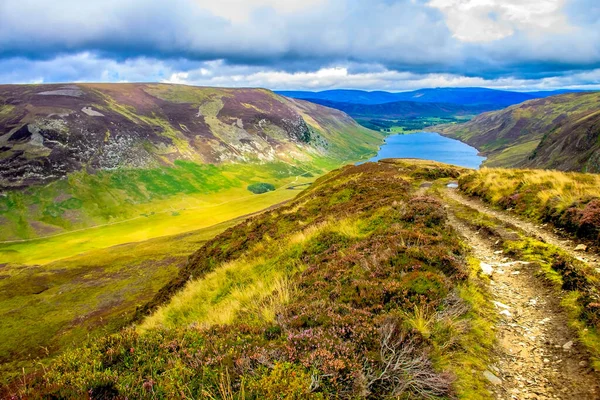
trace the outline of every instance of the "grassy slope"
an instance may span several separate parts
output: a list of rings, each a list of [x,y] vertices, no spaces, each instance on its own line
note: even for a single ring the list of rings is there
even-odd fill
[[[593,157],[598,136],[598,129],[589,124],[597,120],[594,116],[598,111],[598,104],[600,93],[575,93],[534,100],[499,111],[483,114],[465,124],[455,125],[444,125],[436,127],[437,131],[465,142],[477,148],[489,158],[484,165],[491,167],[517,167],[521,166],[540,167],[594,172],[599,170],[597,160]]]
[[[177,397],[236,398],[309,398],[398,396],[444,398],[457,392],[469,399],[485,398],[486,392],[481,372],[486,366],[486,353],[493,339],[486,316],[485,289],[456,234],[446,227],[443,207],[433,198],[413,194],[420,181],[459,176],[463,169],[418,162],[401,161],[345,167],[321,178],[292,203],[246,221],[206,243],[192,258],[178,279],[166,286],[162,299],[172,299],[136,329],[128,329],[62,355],[42,376],[30,377],[27,387],[20,387],[31,398],[53,394],[64,397],[125,395],[131,398]],[[397,385],[401,376],[410,385]],[[385,368],[399,361],[400,368]]]
[[[4,380],[18,374],[22,366],[29,370],[32,366],[31,360],[38,358],[45,359],[70,346],[74,343],[81,343],[90,335],[94,336],[119,329],[130,321],[136,307],[144,304],[185,265],[188,256],[206,241],[238,222],[233,220],[218,225],[188,233],[91,251],[44,265],[4,265],[0,271],[0,363],[0,373]]]
[[[593,174],[574,173],[545,170],[527,170],[495,169],[483,168],[482,170],[463,176],[460,181],[461,189],[469,194],[478,196],[491,204],[511,209],[515,212],[538,222],[549,222],[581,238],[591,240],[600,245],[600,176]]]
[[[279,187],[274,191],[256,196],[244,188],[234,188],[213,193],[209,195],[195,194],[187,194],[172,198],[156,200],[141,209],[137,209],[129,215],[129,219],[82,230],[60,233],[48,238],[30,240],[23,242],[0,244],[0,260],[7,263],[43,264],[94,249],[103,248],[123,243],[143,241],[157,237],[176,234],[211,226],[247,214],[255,212],[292,198],[297,192],[286,189],[291,183],[303,183],[313,181],[312,177],[299,176],[282,179],[270,178],[269,181],[276,183]],[[122,208],[128,207],[126,202]]]

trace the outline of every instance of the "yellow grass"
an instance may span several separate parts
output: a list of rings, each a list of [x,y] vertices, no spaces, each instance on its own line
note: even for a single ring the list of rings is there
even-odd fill
[[[277,310],[288,302],[294,289],[290,279],[294,274],[302,271],[305,267],[296,259],[286,259],[281,257],[285,252],[325,231],[338,232],[350,237],[360,236],[357,222],[346,219],[338,221],[330,220],[311,226],[282,243],[263,238],[268,243],[253,248],[247,256],[223,264],[200,279],[191,281],[171,299],[169,303],[161,307],[152,315],[145,319],[139,327],[140,332],[161,327],[174,327],[191,324],[207,327],[215,325],[231,324],[242,315],[246,323],[251,322],[261,323],[274,321]],[[271,250],[269,258],[254,256]],[[279,256],[272,255],[273,249]]]
[[[512,195],[521,187],[536,187],[535,195],[541,205],[545,205],[551,200],[556,202],[556,209],[560,211],[570,206],[574,201],[588,197],[596,197],[600,195],[600,175],[548,170],[518,170],[483,168],[477,173],[476,185],[486,188],[486,197],[491,203],[496,203],[504,197]]]
[[[247,190],[233,189],[213,195],[182,196],[176,201],[171,200],[169,205],[165,204],[163,212],[116,223],[67,233],[47,238],[7,244],[0,244],[0,263],[37,264],[42,265],[92,250],[105,248],[125,243],[138,242],[160,237],[178,234],[208,227],[249,214],[258,212],[273,205],[290,200],[299,191],[283,189],[258,195],[248,194]],[[309,178],[299,178],[297,182],[302,183]],[[154,204],[155,209],[160,209],[159,205]]]

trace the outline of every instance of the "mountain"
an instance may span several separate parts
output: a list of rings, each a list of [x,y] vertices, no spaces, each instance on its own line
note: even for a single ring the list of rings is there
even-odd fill
[[[501,108],[535,98],[534,96],[526,93],[513,92],[482,88],[437,88],[435,89],[423,89],[411,92],[396,93],[397,100],[425,102],[430,103],[451,103],[455,104],[485,106],[488,110]]]
[[[339,90],[331,90],[319,92],[299,91],[280,91],[276,93],[289,97],[310,100],[323,100],[335,102],[361,104],[380,104],[392,102],[405,101],[432,103],[448,103],[464,105],[483,106],[489,111],[502,108],[529,100],[567,93],[575,91],[566,90],[535,92],[516,92],[474,87],[476,88],[440,88],[422,89],[414,91],[393,93],[381,91]]]
[[[383,91],[373,91],[371,92],[359,90],[329,90],[318,92],[304,91],[276,91],[276,93],[287,97],[299,99],[323,100],[335,102],[361,104],[380,104],[390,102],[398,101],[396,94]]]
[[[0,222],[4,227],[0,239],[28,238],[140,216],[140,205],[178,195],[219,193],[225,189],[293,177],[311,170],[323,172],[373,153],[382,141],[382,134],[362,128],[350,117],[342,112],[303,101],[286,98],[264,89],[222,89],[160,84],[69,84],[65,85],[0,85],[0,192]]]
[[[340,151],[328,139],[336,125],[353,125],[352,120],[341,113],[313,106],[305,102],[289,100],[265,90],[196,88],[171,85],[115,84],[79,84],[70,85],[0,86],[0,187],[16,187],[50,182],[82,169],[92,172],[120,168],[146,168],[172,164],[176,160],[185,160],[205,164],[221,164],[231,162],[265,162],[277,160],[294,161],[291,152],[306,160],[310,154],[326,154]],[[308,116],[313,125],[307,123],[303,116]]]
[[[482,114],[469,122],[461,125],[454,124],[435,127],[436,131],[465,142],[479,149],[488,159],[484,165],[492,167],[520,167],[547,168],[571,171],[600,172],[600,91],[568,94],[533,100],[499,111]]]
[[[308,101],[342,111],[354,117],[385,118],[389,119],[427,117],[449,117],[474,115],[489,110],[486,106],[476,106],[462,105],[447,103],[436,103],[405,101],[399,101],[380,104],[368,104],[344,103],[318,99],[306,99]]]

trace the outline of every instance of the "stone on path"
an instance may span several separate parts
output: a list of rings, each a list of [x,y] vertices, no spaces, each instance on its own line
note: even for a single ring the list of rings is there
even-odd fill
[[[502,303],[496,301],[493,302],[497,307],[505,309],[510,309],[510,307]]]
[[[495,375],[491,372],[487,370],[483,372],[483,374],[486,379],[491,383],[495,385],[499,385],[502,384],[502,380]]]
[[[571,349],[573,345],[573,341],[570,341],[566,343],[562,346],[564,350],[569,350]]]
[[[493,272],[493,267],[491,264],[483,263],[485,262],[480,262],[480,266],[483,273],[483,274],[491,276]]]
[[[584,244],[580,244],[575,247],[575,251],[583,251],[583,252],[587,251],[587,246]]]

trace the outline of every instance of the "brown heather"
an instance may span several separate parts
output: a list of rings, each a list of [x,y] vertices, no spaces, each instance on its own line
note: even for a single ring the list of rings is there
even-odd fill
[[[139,312],[140,329],[131,328],[65,353],[43,372],[26,378],[16,394],[25,398],[223,398],[227,399],[382,398],[454,398],[459,390],[481,399],[482,383],[469,371],[481,368],[490,334],[479,314],[482,293],[466,260],[466,251],[454,231],[447,226],[443,205],[434,198],[415,194],[413,188],[425,175],[446,178],[458,176],[462,170],[451,167],[436,168],[435,164],[386,161],[345,167],[323,177],[290,204],[254,217],[208,241],[190,260],[182,272]],[[227,323],[215,323],[210,310],[226,310],[233,318]],[[209,300],[200,313],[192,300],[198,296]],[[230,300],[245,293],[253,294],[246,303]],[[227,272],[230,265],[239,265],[247,274]],[[282,284],[269,286],[267,280],[280,279]],[[154,310],[159,310],[145,321],[143,316]],[[263,294],[256,288],[276,288]],[[209,283],[217,285],[207,293]]]

